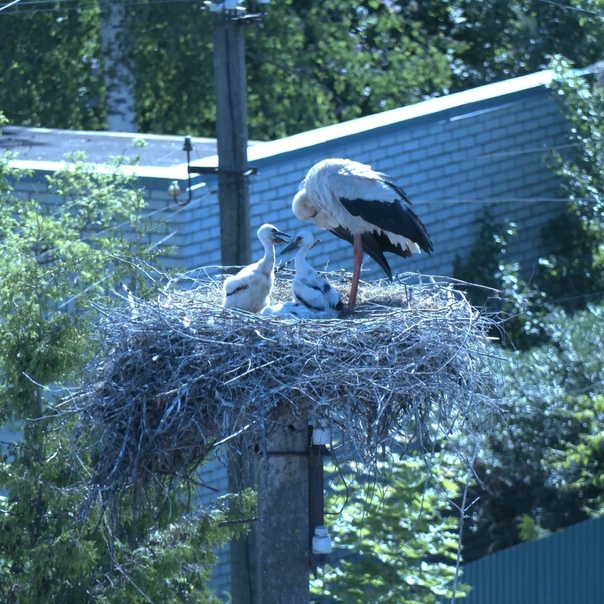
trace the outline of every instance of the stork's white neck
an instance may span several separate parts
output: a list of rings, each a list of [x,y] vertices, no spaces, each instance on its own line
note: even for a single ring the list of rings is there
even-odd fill
[[[262,272],[268,275],[272,272],[275,262],[275,251],[273,243],[265,240],[261,240],[264,247],[264,254],[258,263],[258,266]]]
[[[296,255],[295,258],[294,264],[297,272],[302,272],[302,270],[308,268],[309,264],[306,258],[308,252],[310,248],[307,246],[302,246]]]

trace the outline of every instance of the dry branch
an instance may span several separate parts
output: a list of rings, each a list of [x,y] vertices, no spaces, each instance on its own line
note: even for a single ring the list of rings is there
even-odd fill
[[[477,312],[451,280],[405,275],[391,283],[361,284],[356,312],[340,319],[318,320],[258,315],[220,308],[221,285],[211,280],[197,282],[194,289],[183,290],[173,283],[154,301],[137,300],[109,311],[100,332],[105,352],[91,374],[90,385],[78,398],[81,434],[88,434],[88,445],[93,451],[95,491],[107,499],[118,499],[127,487],[139,490],[192,476],[214,445],[242,430],[259,437],[270,429],[278,414],[274,410],[309,408],[313,418],[328,421],[359,454],[369,457],[399,434],[421,434],[423,442],[434,441],[458,430],[474,433],[485,431],[498,411],[489,361],[494,353],[488,338],[495,321]],[[288,299],[290,275],[281,270],[274,299]],[[335,286],[345,292],[344,277],[329,276]]]

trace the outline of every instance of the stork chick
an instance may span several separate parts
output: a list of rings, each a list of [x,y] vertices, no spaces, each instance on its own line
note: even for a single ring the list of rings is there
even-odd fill
[[[306,308],[310,311],[324,317],[335,318],[344,307],[339,293],[330,284],[325,277],[319,274],[309,263],[306,258],[307,254],[319,241],[308,231],[300,231],[297,235],[281,253],[282,255],[295,249],[299,250],[295,257],[295,276],[292,286],[293,298],[295,303]]]
[[[270,294],[274,284],[275,244],[283,243],[290,237],[270,224],[264,224],[257,230],[257,235],[265,250],[262,258],[258,261],[243,268],[236,274],[227,278],[224,283],[223,289],[224,293],[223,302],[223,308],[235,308],[249,312],[258,313],[266,306],[270,304]]]
[[[262,309],[261,314],[266,316],[285,315],[290,315],[299,318],[330,318],[326,313],[317,313],[294,301],[288,301],[286,302],[269,305]]]
[[[424,224],[411,208],[411,203],[404,190],[385,174],[375,171],[369,166],[352,160],[335,158],[321,161],[311,167],[301,184],[292,204],[293,213],[301,220],[311,220],[318,226],[353,244],[353,272],[348,307],[353,308],[355,304],[364,251],[376,261],[391,280],[393,274],[383,252],[392,253],[402,257],[408,257],[423,250],[429,253],[433,250],[432,242]]]

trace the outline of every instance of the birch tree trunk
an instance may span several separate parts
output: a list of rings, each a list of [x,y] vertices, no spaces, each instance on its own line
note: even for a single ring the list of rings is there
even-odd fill
[[[103,4],[101,10],[101,39],[103,52],[104,74],[107,96],[107,108],[108,130],[116,132],[137,132],[137,125],[135,107],[135,100],[134,75],[132,71],[132,61],[127,41],[126,14],[125,6],[121,1],[113,4]]]

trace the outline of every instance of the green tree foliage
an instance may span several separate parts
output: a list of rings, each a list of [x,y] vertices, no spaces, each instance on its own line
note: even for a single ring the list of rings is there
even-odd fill
[[[420,101],[426,98],[538,70],[546,66],[549,56],[560,52],[582,66],[599,59],[603,34],[597,14],[604,11],[603,0],[593,0],[586,10],[584,1],[570,0],[571,11],[551,3],[530,0],[469,2],[463,0],[399,2],[395,0],[358,0],[354,2],[285,0],[271,3],[264,23],[246,28],[248,108],[251,139],[266,140]],[[106,125],[105,99],[100,39],[100,3],[71,0],[67,3],[20,3],[0,13],[0,105],[13,123],[51,127],[103,129]],[[145,132],[215,136],[215,105],[212,60],[212,15],[198,3],[186,0],[181,2],[125,2],[129,15],[126,37],[132,53],[139,129]]]
[[[437,453],[430,457],[429,470],[425,460],[411,455],[389,451],[387,462],[379,462],[370,469],[351,462],[343,476],[344,483],[334,487],[329,499],[333,521],[329,525],[332,541],[341,558],[330,567],[323,567],[311,586],[317,602],[327,601],[351,604],[378,603],[404,604],[437,602],[439,598],[451,598],[458,547],[458,520],[451,516],[448,501],[460,493],[465,477],[458,458],[445,453]],[[462,597],[466,591],[460,582],[455,596]]]
[[[568,209],[544,231],[549,235],[552,252],[540,260],[541,271],[533,287],[527,290],[506,287],[506,279],[499,280],[493,266],[501,267],[498,230],[489,224],[483,236],[491,243],[491,253],[482,273],[474,272],[471,263],[459,263],[458,268],[467,270],[463,277],[483,279],[490,285],[501,288],[503,302],[518,310],[516,320],[509,325],[523,325],[522,333],[513,330],[511,339],[522,350],[508,353],[502,368],[502,390],[505,394],[505,420],[491,435],[475,469],[483,488],[476,487],[474,494],[478,499],[464,538],[466,560],[473,560],[485,554],[565,527],[603,510],[602,444],[604,364],[601,353],[604,343],[602,296],[604,292],[602,253],[604,246],[604,214],[601,145],[604,128],[602,119],[603,97],[599,73],[585,74],[569,73],[567,61],[557,64],[558,79],[553,88],[572,126],[570,137],[573,154],[554,157],[553,167],[561,177],[569,196]],[[531,334],[534,326],[540,335],[536,340]]]
[[[129,44],[134,50],[133,70],[135,75],[136,107],[139,130],[143,132],[178,134],[197,134],[214,137],[216,116],[212,58],[212,16],[195,2],[165,3],[138,3],[133,5],[128,14]]]
[[[470,560],[519,542],[526,526],[525,516],[531,517],[537,527],[550,531],[558,530],[588,517],[586,509],[602,497],[601,472],[596,470],[601,452],[597,454],[600,427],[603,417],[599,402],[604,392],[604,363],[600,354],[604,343],[604,312],[602,307],[591,307],[571,315],[560,310],[550,313],[544,320],[548,342],[523,352],[511,353],[503,369],[503,390],[506,394],[505,420],[489,438],[476,470],[483,487],[477,487],[474,494],[478,499],[464,539],[466,560]],[[584,454],[593,447],[594,458],[587,463]]]
[[[272,4],[264,23],[245,29],[249,132],[252,139],[271,139],[399,106],[423,99],[449,86],[450,78],[446,51],[450,43],[442,35],[428,36],[422,27],[379,2],[345,4],[332,0],[316,4],[297,3],[290,0]],[[134,47],[140,50],[135,57],[137,104],[141,129],[158,132],[195,132],[214,137],[215,111],[212,59],[213,15],[185,2],[176,12],[171,5],[147,5],[133,8],[130,19]]]
[[[570,141],[575,151],[570,157],[557,155],[553,158],[556,171],[561,176],[569,198],[569,205],[565,216],[551,231],[550,237],[556,244],[553,253],[541,261],[545,277],[544,289],[567,309],[582,308],[588,303],[604,299],[604,161],[601,150],[604,127],[602,116],[604,112],[604,92],[600,65],[592,74],[572,74],[569,61],[558,61],[555,65],[558,77],[554,85],[554,91],[571,123]]]
[[[604,395],[600,392],[594,395],[582,395],[569,397],[567,409],[564,410],[568,422],[578,422],[581,428],[577,438],[572,441],[566,441],[550,452],[545,461],[555,477],[555,479],[564,491],[579,497],[585,501],[584,508],[589,514],[603,515],[604,508]]]
[[[85,0],[74,0],[67,3],[21,3],[0,12],[0,107],[13,124],[42,127],[101,130],[106,124],[104,84],[102,78],[102,56],[100,44],[98,6]]]
[[[0,238],[2,242],[0,314],[2,321],[0,340],[3,356],[0,362],[3,384],[0,399],[8,419],[37,418],[44,415],[41,386],[63,381],[95,353],[86,336],[89,304],[121,280],[132,280],[132,260],[146,260],[144,248],[146,235],[140,217],[144,201],[132,178],[120,171],[117,166],[112,174],[101,174],[76,155],[65,168],[48,177],[48,190],[42,199],[34,197],[20,198],[12,195],[13,185],[9,183],[20,175],[8,167],[9,155],[3,158],[2,174],[6,193],[2,209]],[[129,229],[134,236],[125,236]]]
[[[417,18],[426,23],[430,31],[445,31],[462,48],[452,55],[454,90],[466,89],[486,83],[533,72],[546,68],[552,55],[564,55],[580,65],[587,65],[599,59],[603,41],[601,23],[601,15],[604,5],[601,0],[586,3],[581,0],[573,0],[561,3],[526,0],[487,0],[483,2],[433,2],[429,0],[421,0],[413,5],[417,7]]]
[[[0,488],[5,495],[0,499],[0,601],[21,604],[46,603],[217,602],[206,585],[215,559],[212,547],[224,542],[235,530],[219,528],[221,524],[248,514],[254,498],[249,493],[219,501],[216,506],[201,511],[194,509],[191,494],[176,489],[171,496],[138,509],[124,505],[117,523],[93,500],[83,509],[88,495],[92,461],[84,449],[76,456],[73,446],[75,419],[63,399],[67,391],[76,387],[84,365],[94,354],[95,304],[110,304],[107,294],[121,280],[140,284],[135,267],[152,258],[146,250],[151,234],[141,229],[143,201],[135,182],[118,169],[101,175],[79,159],[48,178],[48,194],[20,198],[13,192],[16,179],[27,177],[11,168],[8,155],[0,158],[0,409],[3,424],[11,420],[14,438],[0,446]]]
[[[367,115],[419,101],[444,91],[451,85],[447,52],[454,43],[441,33],[431,34],[399,5],[372,1],[345,3],[333,0],[317,3],[291,1],[272,4],[265,25],[251,30],[248,35],[248,76],[250,128],[253,137],[273,138]]]
[[[463,286],[472,304],[486,312],[497,316],[501,326],[491,336],[498,339],[503,347],[513,349],[526,349],[536,345],[543,341],[545,337],[543,319],[547,312],[546,297],[544,293],[524,280],[520,275],[521,266],[507,257],[508,243],[516,234],[516,227],[514,223],[502,224],[496,223],[488,209],[477,221],[479,229],[477,237],[467,258],[463,259],[458,255],[454,258],[453,269],[454,277],[464,282]]]

